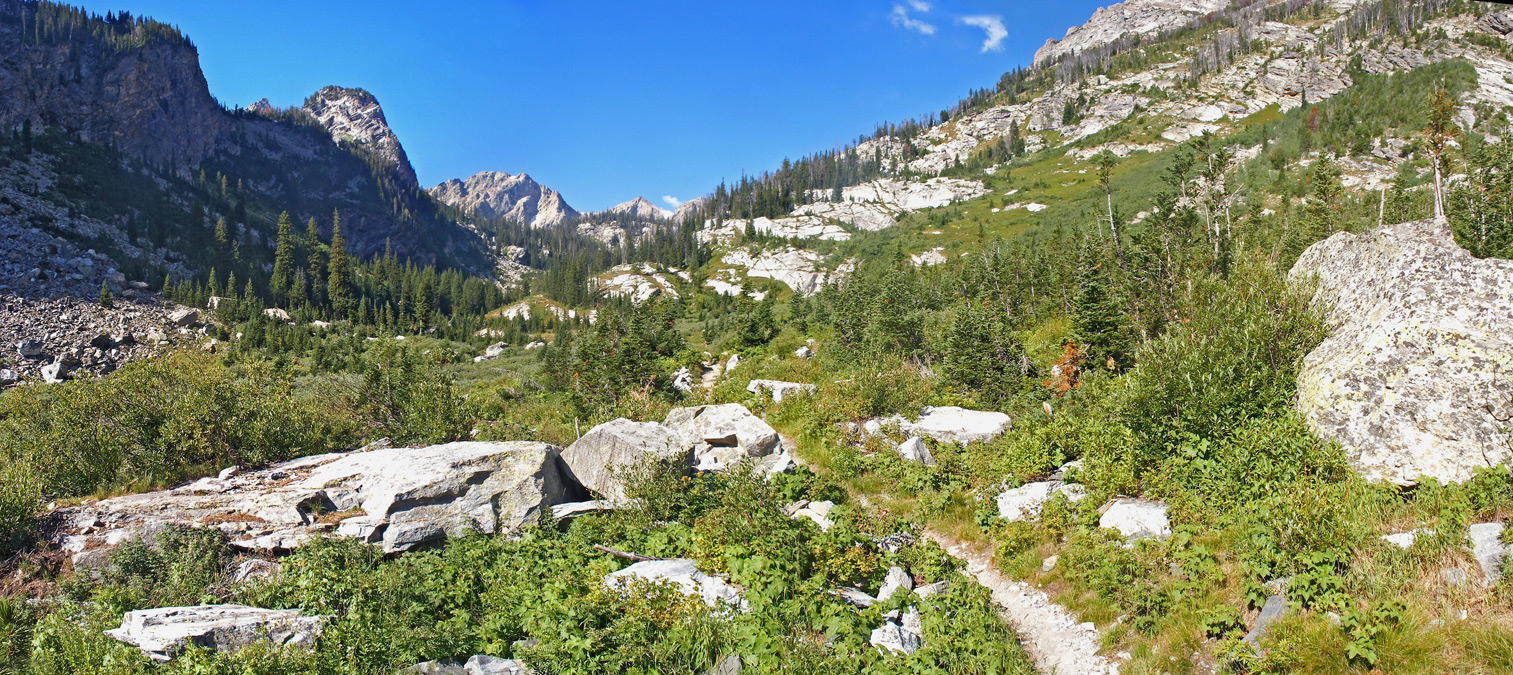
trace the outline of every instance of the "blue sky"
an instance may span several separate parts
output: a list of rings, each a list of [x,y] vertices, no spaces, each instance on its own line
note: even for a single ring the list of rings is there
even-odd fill
[[[579,210],[598,210],[640,195],[662,204],[664,195],[684,200],[708,193],[719,181],[776,167],[781,160],[846,143],[883,121],[899,120],[948,106],[973,88],[991,87],[1004,71],[1029,63],[1039,45],[1087,19],[1101,2],[982,0],[774,0],[767,2],[584,2],[569,0],[463,0],[431,3],[331,0],[228,2],[197,0],[81,0],[90,11],[127,10],[177,25],[196,42],[212,93],[226,105],[246,105],[266,96],[276,106],[300,105],[307,95],[328,84],[366,88],[376,94],[425,186],[487,170],[525,172],[558,191]]]

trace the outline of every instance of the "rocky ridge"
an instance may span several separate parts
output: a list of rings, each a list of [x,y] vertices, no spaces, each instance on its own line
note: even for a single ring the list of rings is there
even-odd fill
[[[502,218],[530,225],[536,229],[561,225],[580,216],[579,212],[569,206],[559,193],[538,183],[528,175],[489,171],[476,174],[466,179],[451,179],[427,191],[440,202],[474,213],[481,218]]]
[[[398,138],[389,126],[377,99],[366,90],[327,86],[308,98],[302,108],[316,118],[338,144],[351,144],[381,159],[393,167],[409,186],[418,186],[416,175]]]

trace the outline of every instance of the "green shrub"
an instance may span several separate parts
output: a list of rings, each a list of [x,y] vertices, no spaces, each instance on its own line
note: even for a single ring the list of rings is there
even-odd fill
[[[392,344],[385,344],[368,355],[358,396],[363,403],[366,418],[397,444],[433,444],[459,440],[467,437],[472,428],[473,414],[465,399],[461,396],[450,376],[442,371],[435,359],[415,348]]]

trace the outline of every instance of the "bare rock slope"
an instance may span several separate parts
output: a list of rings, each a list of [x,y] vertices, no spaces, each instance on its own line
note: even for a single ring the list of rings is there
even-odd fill
[[[1475,258],[1454,243],[1446,222],[1429,220],[1381,227],[1362,234],[1339,233],[1307,249],[1290,272],[1293,282],[1317,281],[1316,304],[1323,310],[1333,335],[1306,357],[1298,377],[1299,407],[1312,428],[1322,437],[1340,442],[1354,465],[1369,478],[1407,485],[1426,477],[1458,482],[1470,478],[1476,468],[1502,465],[1513,455],[1506,430],[1513,413],[1513,261]]]

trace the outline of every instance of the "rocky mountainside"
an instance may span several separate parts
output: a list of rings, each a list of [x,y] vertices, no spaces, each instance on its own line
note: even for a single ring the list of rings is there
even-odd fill
[[[350,144],[371,154],[392,167],[410,188],[419,184],[397,135],[391,130],[376,98],[365,90],[330,86],[319,91],[305,101],[303,109],[315,117],[331,134],[338,144]]]
[[[1039,67],[1051,63],[1063,56],[1096,51],[1123,38],[1149,36],[1173,30],[1186,24],[1194,17],[1204,15],[1229,6],[1232,0],[1128,0],[1097,9],[1087,23],[1069,29],[1062,39],[1050,39],[1035,53],[1034,64]]]
[[[350,251],[365,258],[392,246],[398,255],[417,261],[485,268],[479,237],[445,219],[417,186],[414,171],[373,96],[363,90],[329,87],[312,96],[303,109],[279,110],[265,104],[243,111],[225,110],[210,94],[192,42],[170,26],[124,14],[102,17],[50,2],[0,0],[0,98],[0,127],[39,134],[55,132],[104,151],[88,161],[113,164],[109,180],[119,182],[124,174],[159,174],[138,186],[163,192],[161,199],[136,190],[122,196],[117,185],[102,182],[102,172],[72,157],[56,167],[65,182],[83,182],[89,205],[56,192],[38,195],[57,209],[86,213],[120,234],[109,237],[122,243],[101,254],[130,257],[130,248],[163,246],[180,257],[192,275],[209,272],[203,247],[189,246],[183,229],[198,224],[186,213],[172,217],[180,222],[160,226],[150,242],[128,235],[130,221],[147,217],[164,222],[163,214],[145,213],[144,200],[175,204],[187,210],[203,177],[224,176],[223,196],[240,204],[231,224],[246,235],[250,255],[283,210],[299,221],[314,217],[328,223],[333,211],[342,211]],[[151,266],[157,278],[169,270],[158,261],[118,259],[118,267]]]
[[[481,218],[500,218],[527,224],[535,228],[558,226],[578,218],[581,214],[570,206],[558,192],[540,184],[528,175],[489,171],[476,174],[466,179],[452,179],[429,190],[430,194],[441,202],[472,213]]]

